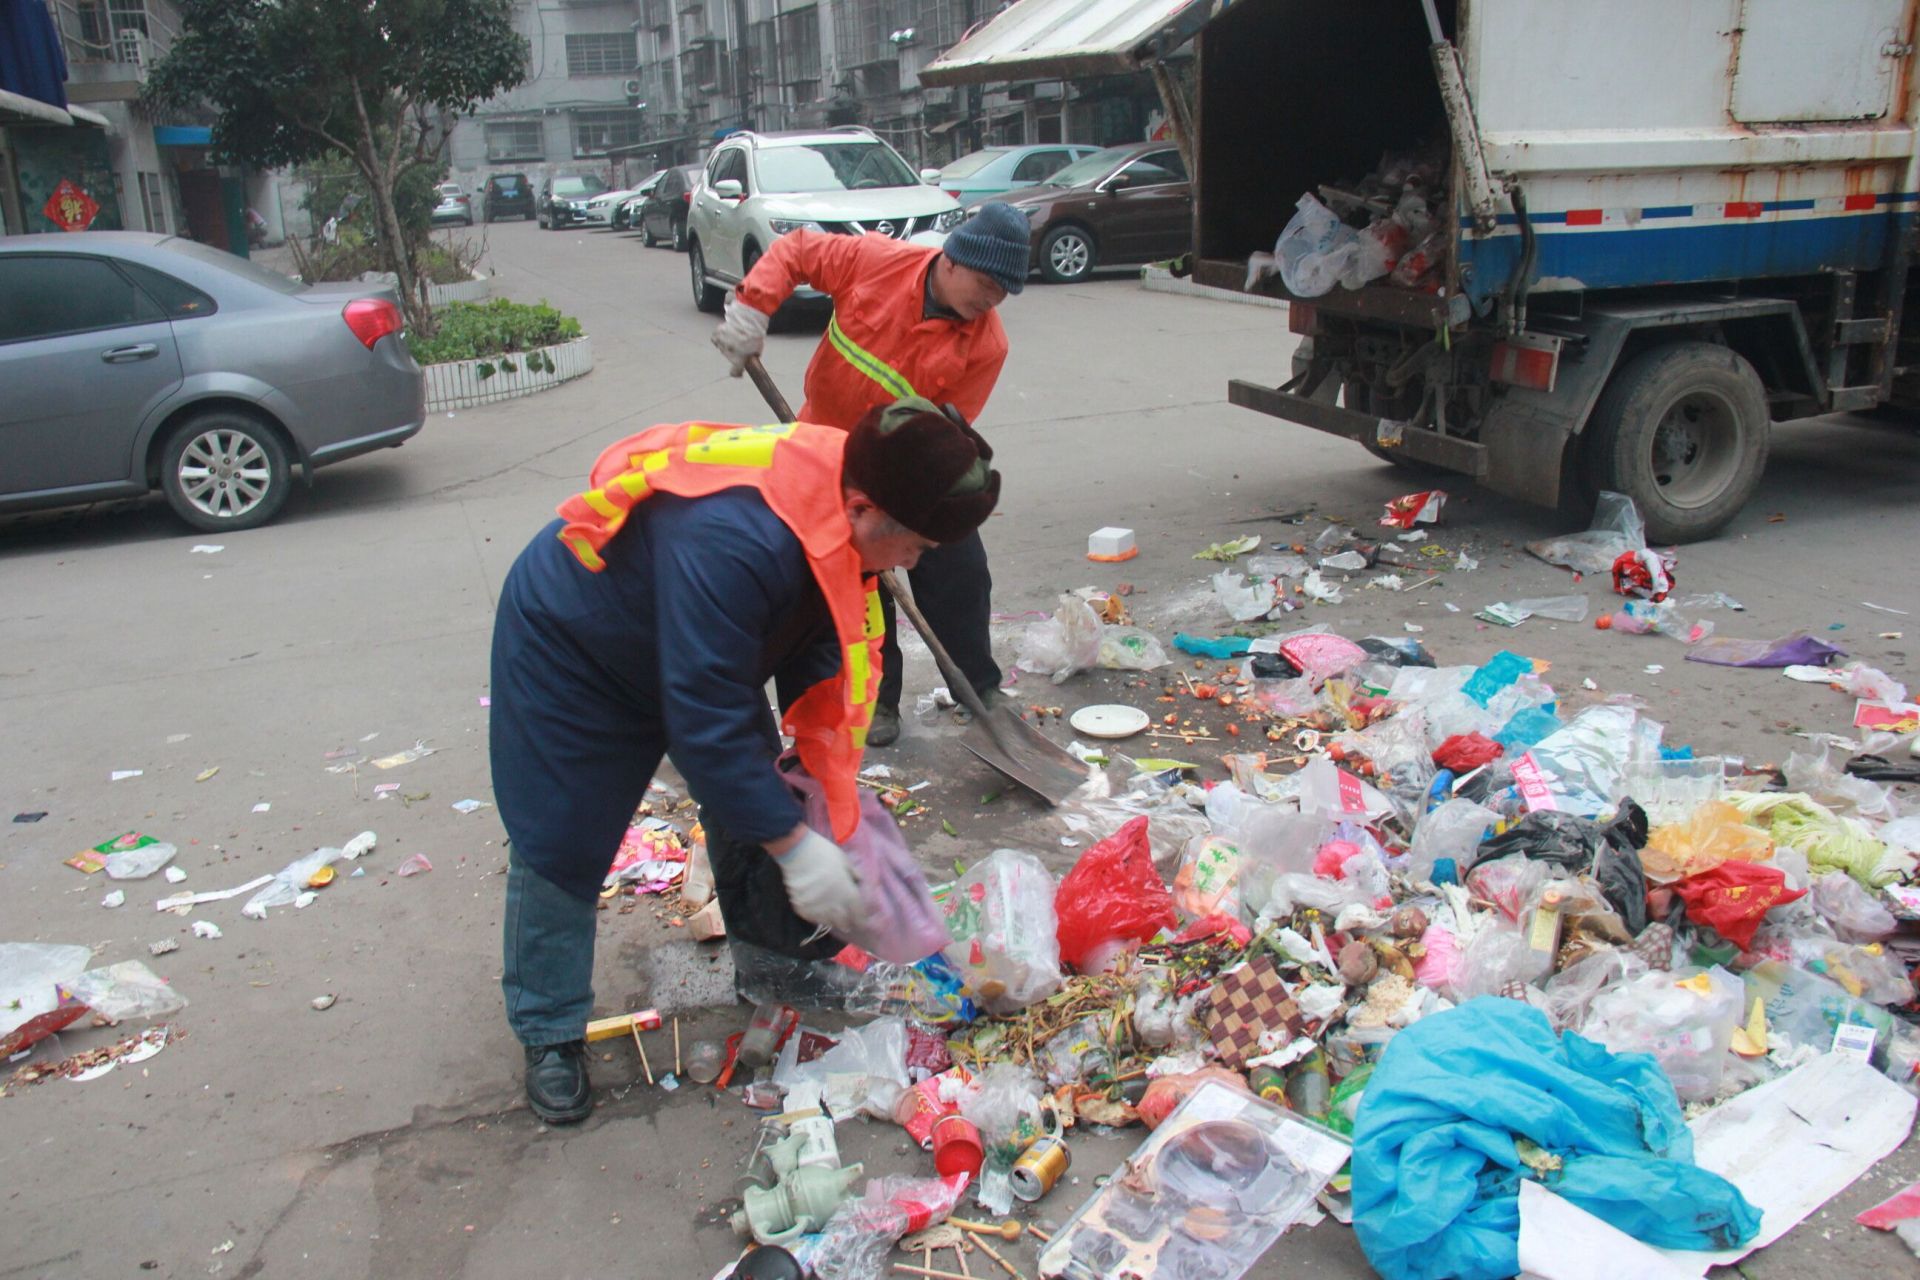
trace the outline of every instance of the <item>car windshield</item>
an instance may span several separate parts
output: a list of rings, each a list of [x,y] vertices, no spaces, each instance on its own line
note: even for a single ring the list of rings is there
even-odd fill
[[[761,192],[778,194],[854,190],[921,185],[919,178],[883,143],[861,141],[816,143],[768,148],[759,151],[757,165]]]
[[[582,177],[564,177],[555,179],[553,185],[553,195],[557,197],[576,197],[597,195],[607,190],[606,185],[596,176],[584,176]]]
[[[253,283],[283,294],[295,294],[305,291],[309,286],[286,275],[224,251],[212,248],[201,243],[175,237],[162,241],[158,247],[168,251],[243,278]]]
[[[462,194],[462,190],[459,186],[452,184],[446,184],[438,187],[438,193],[443,197],[452,197]]]
[[[504,194],[515,194],[519,187],[519,179],[515,177],[495,177],[490,180],[494,189]]]
[[[1063,168],[1048,177],[1042,185],[1050,187],[1071,187],[1102,178],[1130,154],[1131,147],[1114,147],[1095,153]]]
[[[983,150],[959,158],[941,170],[941,178],[946,179],[956,179],[972,176],[991,163],[1007,154],[1004,150]]]

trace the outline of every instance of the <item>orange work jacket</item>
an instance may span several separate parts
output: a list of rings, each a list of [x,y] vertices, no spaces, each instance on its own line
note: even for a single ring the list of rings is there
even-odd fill
[[[807,690],[787,711],[782,723],[806,770],[823,785],[836,840],[848,840],[859,823],[858,773],[879,682],[884,625],[875,579],[864,574],[844,510],[841,482],[846,431],[798,422],[755,427],[694,423],[657,426],[616,443],[603,452],[590,472],[591,489],[567,499],[557,510],[566,523],[558,536],[587,570],[598,572],[606,566],[601,553],[635,506],[657,491],[694,499],[737,487],[752,487],[798,539],[830,613],[844,659],[838,675]]]
[[[914,394],[940,404],[951,403],[970,421],[979,419],[1009,351],[1005,332],[995,310],[965,322],[924,316],[926,275],[940,251],[871,234],[852,236],[799,230],[779,237],[735,291],[741,301],[770,316],[803,282],[833,297],[834,317],[807,370],[800,419],[850,430],[869,409]]]

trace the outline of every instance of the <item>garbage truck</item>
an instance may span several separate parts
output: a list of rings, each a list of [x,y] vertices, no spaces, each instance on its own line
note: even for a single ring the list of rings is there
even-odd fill
[[[1577,505],[1608,489],[1632,496],[1656,542],[1700,540],[1723,527],[1756,491],[1775,424],[1839,411],[1910,410],[1920,398],[1920,339],[1904,329],[1917,207],[1913,0],[1171,0],[1128,32],[1112,55],[1155,70],[1193,169],[1193,277],[1201,283],[1288,299],[1288,327],[1302,339],[1290,364],[1230,381],[1231,402],[1344,438],[1411,470],[1463,473],[1500,494],[1545,505]],[[979,51],[992,26],[942,57],[962,74],[984,60],[1017,71],[1022,50]],[[1189,40],[1191,90],[1185,102],[1170,97],[1166,61]],[[1037,11],[1060,0],[1021,0],[993,25],[1038,31]],[[1102,27],[1092,10],[1141,11],[1141,0],[1077,0],[1082,32]]]

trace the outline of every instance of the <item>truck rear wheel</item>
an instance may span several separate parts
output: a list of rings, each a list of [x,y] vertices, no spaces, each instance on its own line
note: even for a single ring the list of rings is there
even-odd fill
[[[1764,470],[1769,446],[1769,418],[1764,387],[1752,365],[1738,353],[1714,343],[1691,341],[1666,344],[1644,351],[1614,373],[1602,394],[1586,430],[1584,457],[1596,485],[1632,496],[1646,522],[1648,539],[1656,543],[1683,543],[1709,537],[1729,522],[1755,491]]]

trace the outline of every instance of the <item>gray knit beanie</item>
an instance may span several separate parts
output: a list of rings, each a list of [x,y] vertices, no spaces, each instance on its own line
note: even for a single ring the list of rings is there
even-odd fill
[[[943,252],[957,264],[989,275],[1010,294],[1019,294],[1023,289],[1031,263],[1030,226],[1028,218],[1003,201],[991,201],[982,205],[946,239]]]

